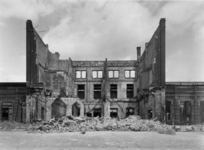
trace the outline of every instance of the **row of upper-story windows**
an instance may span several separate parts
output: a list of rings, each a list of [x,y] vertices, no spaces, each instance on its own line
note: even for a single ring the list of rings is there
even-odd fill
[[[108,73],[108,77],[111,78],[119,78],[119,71],[117,70],[109,70]],[[125,78],[135,78],[135,71],[133,70],[125,70]],[[94,79],[98,78],[101,79],[99,78],[103,78],[103,71],[92,71],[92,78],[96,78]],[[82,70],[83,71],[79,70],[81,71],[76,71],[76,78],[86,78],[86,71]]]
[[[101,94],[101,84],[94,84],[93,89],[93,95],[94,99],[101,99],[102,95]],[[117,99],[118,93],[118,85],[116,84],[110,84],[110,98]],[[77,87],[77,94],[80,99],[84,99],[85,97],[85,85],[83,84],[78,84]],[[129,98],[133,98],[134,96],[134,85],[132,84],[127,84],[126,87],[126,97]]]

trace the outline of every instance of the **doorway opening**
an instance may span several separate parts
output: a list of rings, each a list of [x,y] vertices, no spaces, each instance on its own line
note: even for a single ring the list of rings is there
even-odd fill
[[[51,106],[52,108],[52,117],[60,118],[61,117],[66,115],[66,106],[64,102],[60,99],[56,99],[52,104]]]
[[[77,102],[75,102],[72,106],[72,115],[76,117],[80,116],[80,104]]]

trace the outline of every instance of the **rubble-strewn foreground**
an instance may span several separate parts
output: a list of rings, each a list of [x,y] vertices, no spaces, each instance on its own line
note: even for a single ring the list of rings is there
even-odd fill
[[[17,129],[25,130],[29,133],[42,133],[63,132],[80,132],[84,134],[88,131],[154,131],[163,134],[168,134],[175,135],[177,130],[178,131],[204,131],[204,126],[173,126],[160,123],[162,122],[151,120],[144,120],[142,119],[138,116],[130,116],[124,119],[118,120],[114,118],[85,117],[86,118],[74,117],[69,116],[67,117],[65,116],[61,118],[54,118],[48,121],[37,122],[30,124],[24,124],[13,122],[14,123],[8,122],[4,122],[0,124],[0,128],[4,130],[5,129],[9,130],[10,129],[19,130]]]

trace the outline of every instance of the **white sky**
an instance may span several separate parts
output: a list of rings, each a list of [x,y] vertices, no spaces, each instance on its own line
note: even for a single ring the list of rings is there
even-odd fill
[[[0,0],[0,82],[26,82],[26,33],[25,26],[28,19],[32,20],[34,26],[44,41],[49,44],[50,51],[55,52],[60,52],[60,59],[67,59],[70,57],[74,60],[105,60],[106,57],[109,60],[121,60],[136,59],[136,47],[141,46],[143,51],[146,42],[148,42],[159,24],[160,18],[166,18],[166,81],[204,81],[204,1],[189,0],[187,1],[148,1],[126,0],[91,0],[15,0]]]

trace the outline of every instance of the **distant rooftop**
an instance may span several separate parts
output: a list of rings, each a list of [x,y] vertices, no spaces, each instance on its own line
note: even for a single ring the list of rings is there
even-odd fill
[[[164,84],[169,85],[204,85],[204,82],[167,82]]]
[[[26,82],[0,82],[0,87],[26,87]]]
[[[107,61],[107,66],[110,67],[124,67],[122,66],[126,67],[131,66],[135,66],[137,61],[135,60],[119,60],[121,61],[115,60],[117,61]],[[102,67],[103,66],[105,61],[73,61],[73,66],[75,67],[79,66],[83,67],[94,66]]]

